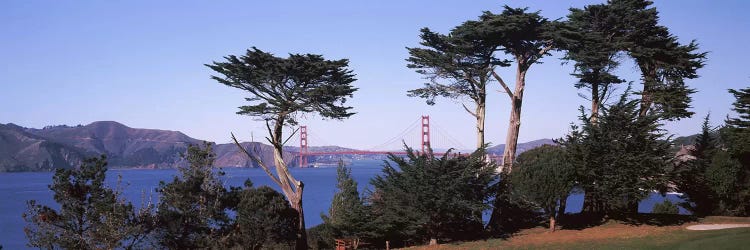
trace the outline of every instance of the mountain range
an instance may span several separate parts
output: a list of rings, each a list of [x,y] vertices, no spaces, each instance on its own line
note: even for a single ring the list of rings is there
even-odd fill
[[[179,131],[131,128],[115,121],[98,121],[87,125],[69,126],[64,125],[50,126],[40,129],[23,127],[13,124],[0,124],[0,172],[39,171],[50,171],[56,168],[70,168],[79,164],[85,158],[106,154],[110,168],[170,168],[184,164],[181,155],[190,144],[199,145],[203,141],[192,138]],[[257,167],[256,163],[251,161],[232,143],[213,145],[216,156],[215,165],[223,167]],[[242,146],[265,162],[269,163],[273,162],[272,146],[257,142],[242,142]],[[553,144],[551,139],[543,139],[518,144],[518,153],[545,144]],[[298,165],[296,157],[299,147],[285,147],[284,160],[292,166]],[[311,147],[309,151],[350,151],[354,149],[333,146]],[[490,154],[502,154],[505,145],[501,144],[487,149]],[[382,155],[374,157],[382,160]]]

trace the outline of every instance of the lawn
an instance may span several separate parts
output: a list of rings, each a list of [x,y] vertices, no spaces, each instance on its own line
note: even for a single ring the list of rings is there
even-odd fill
[[[750,245],[750,228],[741,228],[705,231],[692,231],[684,229],[688,225],[706,223],[750,223],[750,218],[720,217],[709,217],[697,222],[688,223],[681,225],[662,226],[648,225],[635,225],[618,222],[611,222],[594,227],[577,230],[560,230],[551,234],[542,228],[537,228],[525,230],[507,239],[498,239],[421,247],[417,249],[564,249],[717,249],[748,249]]]

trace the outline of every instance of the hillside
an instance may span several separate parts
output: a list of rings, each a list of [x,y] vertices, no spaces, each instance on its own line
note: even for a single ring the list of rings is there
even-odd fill
[[[198,145],[203,142],[176,131],[132,128],[113,121],[101,121],[82,126],[51,126],[40,129],[22,127],[12,124],[0,125],[0,172],[37,171],[50,171],[55,168],[68,168],[78,165],[84,158],[105,154],[108,158],[109,166],[115,168],[171,168],[183,163],[180,156],[190,144]],[[241,153],[234,144],[221,144],[213,146],[217,157],[215,166],[230,167],[255,167],[257,166]],[[270,146],[259,143],[241,143],[248,149],[255,145],[262,161],[273,164],[273,154]],[[288,163],[295,164],[294,153],[286,153],[285,158]]]
[[[0,124],[0,172],[37,171],[48,171],[57,167],[66,168],[79,164],[86,154],[82,151],[74,147],[65,145],[48,140],[30,133],[26,132],[24,128],[13,124]]]
[[[517,150],[516,154],[519,154],[531,149],[547,144],[552,145],[556,143],[551,139],[540,139],[531,141],[517,144]],[[489,154],[502,155],[505,148],[505,144],[501,144],[487,148],[487,151]]]

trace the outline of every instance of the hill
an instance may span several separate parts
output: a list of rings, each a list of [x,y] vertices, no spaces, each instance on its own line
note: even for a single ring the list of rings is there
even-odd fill
[[[0,172],[37,171],[50,171],[55,168],[68,168],[79,165],[83,158],[105,154],[108,158],[109,166],[115,168],[170,168],[183,164],[181,157],[189,144],[197,145],[203,142],[176,131],[132,128],[113,121],[101,121],[82,126],[50,126],[40,129],[26,128],[12,124],[0,124]],[[215,166],[230,167],[258,167],[251,161],[233,144],[220,144],[213,147],[217,157]],[[257,148],[249,151],[259,155],[264,162],[273,163],[273,155],[271,146],[260,143],[244,142],[243,146],[248,149]],[[285,153],[285,160],[291,164],[296,164],[295,153]]]
[[[79,164],[86,154],[77,148],[52,141],[30,133],[26,132],[25,128],[12,124],[0,124],[0,172],[37,171],[49,171],[58,167],[67,168]]]
[[[517,149],[516,153],[517,155],[531,149],[547,144],[551,145],[555,145],[555,142],[551,139],[547,139],[545,138],[517,144]],[[487,151],[489,154],[502,155],[505,148],[505,144],[501,144],[487,148]]]

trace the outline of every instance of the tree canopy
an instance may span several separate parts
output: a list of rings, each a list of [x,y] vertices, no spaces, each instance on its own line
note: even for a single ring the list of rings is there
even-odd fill
[[[356,80],[351,70],[347,69],[348,59],[334,60],[325,60],[322,55],[308,54],[290,54],[288,58],[277,57],[254,47],[244,55],[239,57],[232,55],[224,57],[225,62],[215,62],[205,65],[223,76],[211,76],[211,78],[222,84],[247,91],[252,95],[245,100],[253,104],[239,107],[238,114],[247,115],[286,124],[293,125],[297,123],[295,114],[302,113],[315,113],[325,118],[340,119],[346,118],[354,114],[348,106],[343,105],[356,89],[350,84]]]

